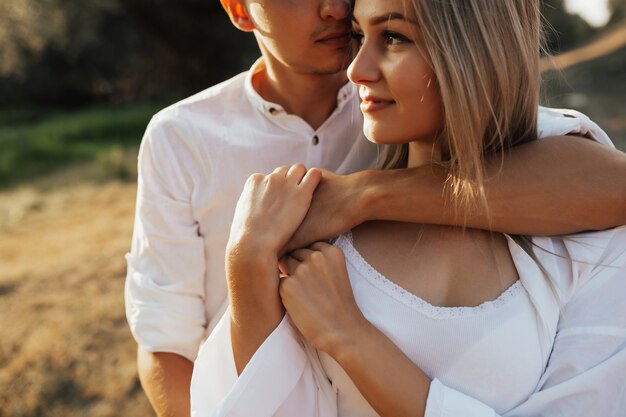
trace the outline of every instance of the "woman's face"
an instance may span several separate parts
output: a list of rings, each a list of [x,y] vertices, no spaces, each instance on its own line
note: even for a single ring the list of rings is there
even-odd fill
[[[348,70],[349,79],[359,87],[359,94],[362,100],[361,109],[364,115],[364,133],[371,141],[383,144],[400,144],[414,141],[430,149],[441,126],[441,100],[435,77],[428,58],[423,49],[417,46],[422,44],[422,36],[412,7],[405,8],[402,0],[356,0],[353,19],[353,28],[355,41],[359,47],[357,55]]]

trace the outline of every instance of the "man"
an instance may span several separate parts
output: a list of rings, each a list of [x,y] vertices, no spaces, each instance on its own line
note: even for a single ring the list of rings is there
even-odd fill
[[[300,162],[346,175],[372,167],[378,150],[363,138],[356,89],[347,83],[344,69],[350,61],[350,2],[345,0],[221,0],[235,27],[255,34],[263,57],[251,70],[160,112],[150,123],[140,151],[137,214],[126,287],[127,316],[138,345],[139,378],[158,416],[189,416],[189,383],[197,350],[226,307],[226,288],[224,274],[224,251],[235,204],[246,179],[253,172],[269,172],[278,166]],[[525,145],[511,152],[500,173],[498,161],[494,161],[487,190],[491,210],[489,220],[484,213],[475,213],[465,220],[468,226],[514,233],[539,234],[564,233],[584,229],[601,229],[626,222],[626,162],[623,154],[581,138],[560,137]],[[457,220],[443,192],[446,173],[433,167],[422,169],[381,172],[370,171],[344,176],[327,173],[319,187],[308,218],[290,244],[291,248],[337,234],[367,219],[394,219],[427,223],[456,224]],[[576,115],[564,122],[566,129],[556,132],[542,132],[542,136],[571,133],[594,135],[584,117]],[[411,219],[406,219],[407,208],[413,208]],[[564,117],[544,111],[544,117]]]

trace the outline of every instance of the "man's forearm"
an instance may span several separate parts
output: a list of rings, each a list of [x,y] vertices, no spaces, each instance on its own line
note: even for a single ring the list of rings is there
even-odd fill
[[[159,352],[155,353],[150,352],[138,347],[138,368],[140,381],[147,396],[158,417],[190,417],[190,386],[193,369],[193,363],[187,359],[176,354]]]
[[[495,156],[487,162],[485,188],[489,212],[480,209],[480,205],[467,216],[463,206],[455,206],[455,202],[445,190],[446,169],[431,166],[402,170],[366,172],[369,190],[362,205],[366,211],[366,218],[436,224],[458,225],[507,233],[535,235],[563,234],[586,230],[600,230],[626,223],[626,154],[611,149],[586,139],[574,137],[562,137],[543,140],[519,146],[506,153],[503,161]]]

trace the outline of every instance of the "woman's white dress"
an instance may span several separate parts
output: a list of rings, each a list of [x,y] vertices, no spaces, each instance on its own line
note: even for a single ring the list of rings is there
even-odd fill
[[[349,233],[341,236],[335,244],[343,250],[355,299],[365,317],[388,337],[421,369],[433,379],[428,396],[426,413],[427,417],[548,416],[622,416],[626,407],[626,226],[602,232],[587,233],[558,238],[533,238],[536,261],[512,239],[508,238],[510,251],[520,279],[495,300],[473,307],[435,307],[393,283],[369,265],[354,247]],[[230,340],[229,310],[199,352],[192,381],[192,416],[319,417],[378,416],[341,368],[328,354],[314,350],[304,341],[286,317],[257,351],[240,376],[236,373]]]

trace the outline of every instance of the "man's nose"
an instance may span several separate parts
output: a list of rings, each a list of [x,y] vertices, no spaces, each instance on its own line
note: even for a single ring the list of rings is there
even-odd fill
[[[345,20],[349,17],[351,10],[350,0],[324,0],[321,5],[320,14],[323,20]]]

